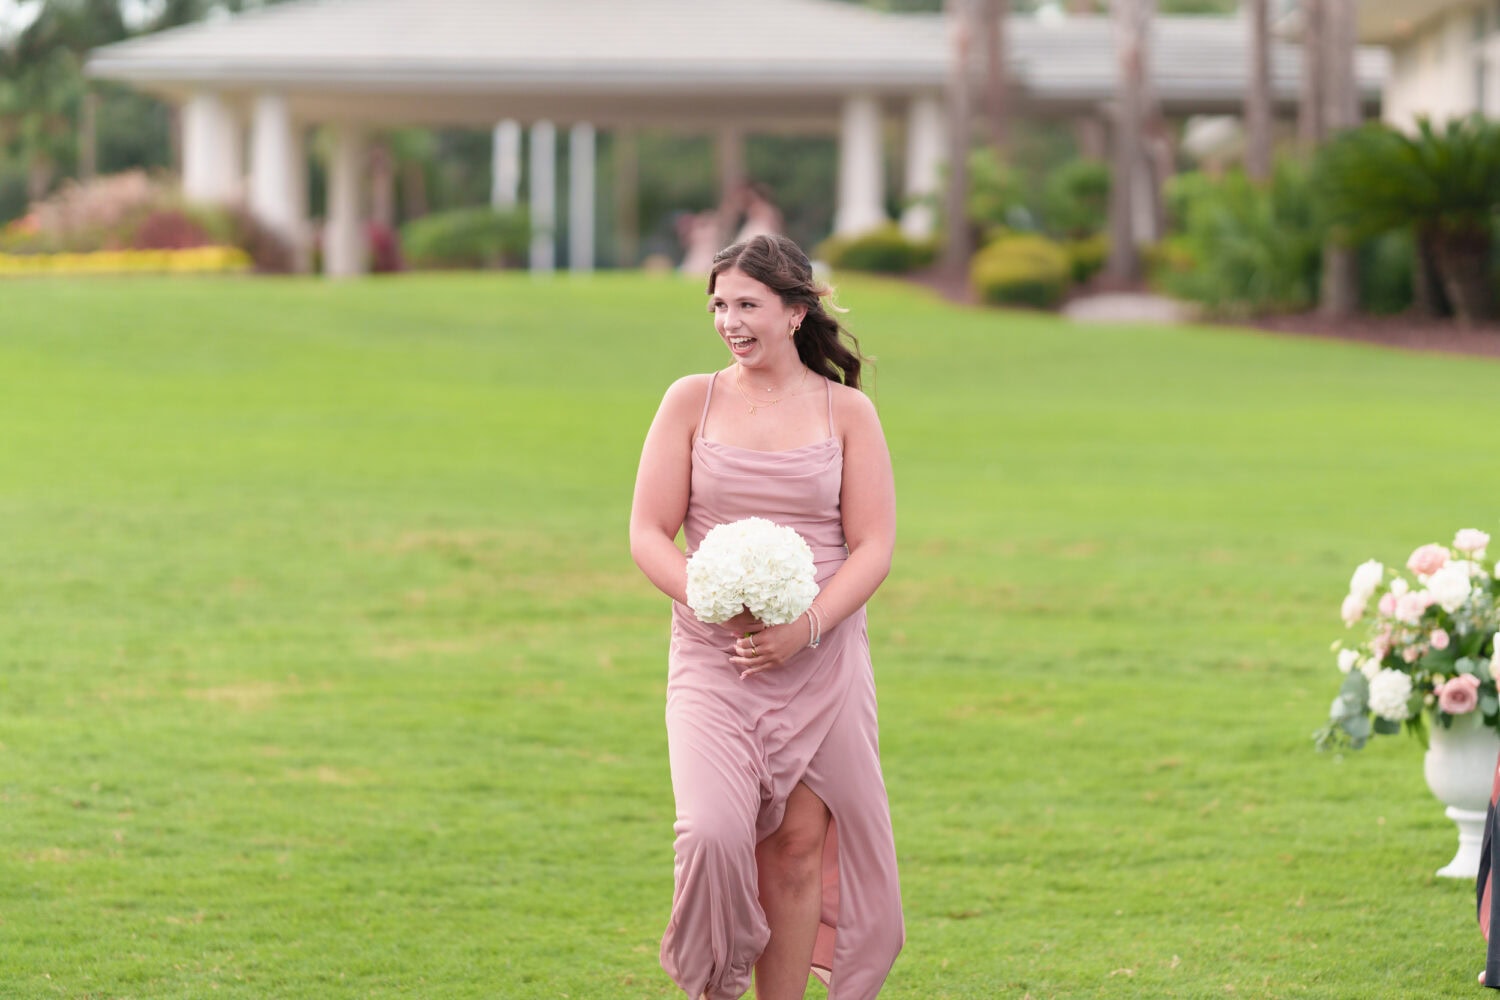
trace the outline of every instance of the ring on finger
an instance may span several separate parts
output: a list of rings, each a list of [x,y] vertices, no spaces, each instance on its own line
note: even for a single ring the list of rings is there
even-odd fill
[[[754,635],[750,633],[747,637],[749,643],[752,656],[758,656],[759,654],[755,642]]]

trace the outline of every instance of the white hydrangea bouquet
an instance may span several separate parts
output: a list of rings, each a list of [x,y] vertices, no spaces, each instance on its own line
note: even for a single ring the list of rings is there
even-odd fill
[[[812,551],[805,540],[792,529],[756,516],[712,527],[687,563],[687,604],[701,621],[720,624],[747,609],[766,625],[790,623],[806,612],[819,592]]]
[[[1328,724],[1314,735],[1319,749],[1363,746],[1372,734],[1398,734],[1404,726],[1425,743],[1427,714],[1435,725],[1450,726],[1455,717],[1479,712],[1486,727],[1500,728],[1500,702],[1495,681],[1500,665],[1496,660],[1497,600],[1500,596],[1496,564],[1485,556],[1490,536],[1476,528],[1458,531],[1451,545],[1427,544],[1416,549],[1405,563],[1409,576],[1371,559],[1356,568],[1340,612],[1347,629],[1365,623],[1366,637],[1357,644],[1334,643],[1338,666],[1346,678],[1331,708]]]

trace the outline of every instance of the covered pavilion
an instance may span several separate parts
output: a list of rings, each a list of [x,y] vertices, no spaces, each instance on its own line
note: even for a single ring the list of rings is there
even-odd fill
[[[887,221],[885,143],[888,119],[904,133],[902,227],[915,236],[931,232],[934,220],[923,196],[937,192],[946,153],[944,99],[952,40],[942,15],[887,13],[836,0],[422,0],[298,0],[98,48],[88,62],[89,75],[130,84],[181,107],[183,190],[190,199],[239,201],[294,244],[305,248],[309,238],[306,144],[310,127],[326,126],[332,134],[323,260],[329,276],[358,275],[367,268],[364,234],[371,135],[385,128],[454,125],[494,130],[494,204],[514,204],[520,189],[523,130],[529,130],[527,163],[533,270],[556,267],[556,129],[568,132],[568,267],[588,271],[595,262],[595,152],[597,131],[666,128],[715,136],[722,191],[733,192],[745,181],[744,138],[757,132],[836,134],[839,160],[833,229],[841,235],[866,231]],[[1117,75],[1112,28],[1104,18],[1015,19],[1006,28],[1009,97],[1014,114],[1072,119],[1104,135]],[[1248,77],[1247,28],[1232,18],[1159,18],[1153,43],[1154,88],[1167,116],[1238,113]],[[1295,110],[1301,61],[1294,47],[1278,44],[1273,54],[1273,105],[1285,117]],[[1383,66],[1367,58],[1361,61],[1361,93],[1378,100]]]

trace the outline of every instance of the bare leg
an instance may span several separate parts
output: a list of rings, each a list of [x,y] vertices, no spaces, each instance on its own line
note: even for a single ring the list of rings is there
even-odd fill
[[[760,900],[772,935],[756,966],[755,984],[757,1000],[803,1000],[821,911],[822,855],[830,818],[828,807],[804,784],[799,783],[789,795],[782,826],[757,846]]]

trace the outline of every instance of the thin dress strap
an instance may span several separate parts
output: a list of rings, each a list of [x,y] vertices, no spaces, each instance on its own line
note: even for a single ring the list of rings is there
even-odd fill
[[[825,379],[825,386],[827,398],[828,414],[828,423],[829,437],[831,438],[835,436],[833,421],[832,400],[832,379]]]
[[[702,438],[706,422],[706,418],[711,400],[714,386],[718,372],[716,371],[710,375],[710,381],[697,431],[697,437]]]

